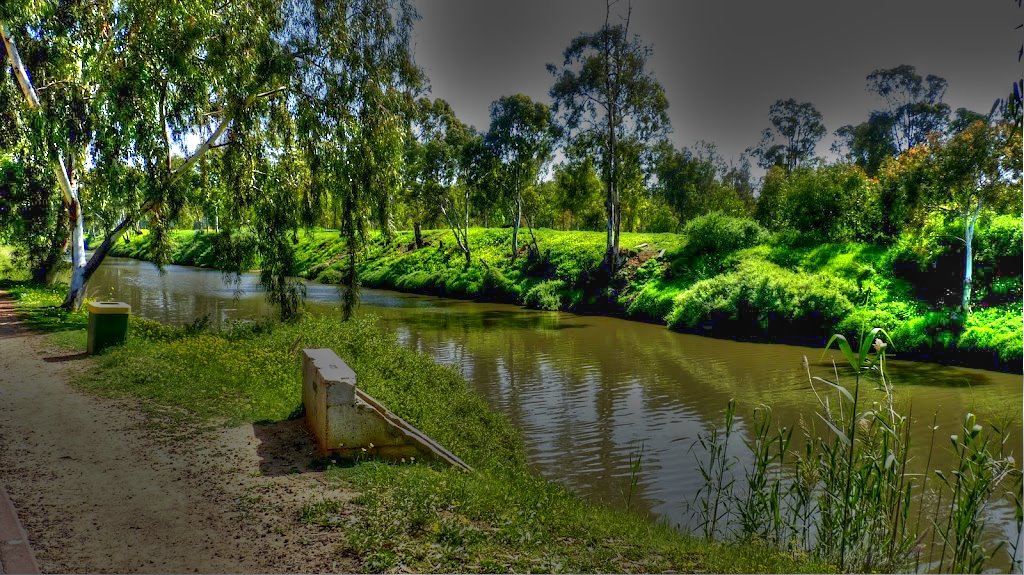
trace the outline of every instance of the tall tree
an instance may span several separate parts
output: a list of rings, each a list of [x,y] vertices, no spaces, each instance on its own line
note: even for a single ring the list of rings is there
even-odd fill
[[[792,98],[785,100],[779,100],[772,104],[769,111],[769,119],[772,126],[763,130],[761,142],[749,152],[759,158],[758,162],[761,167],[766,169],[777,165],[791,171],[813,160],[816,146],[825,134],[825,129],[820,112],[809,102],[797,102]]]
[[[629,14],[621,25],[611,22],[611,0],[606,5],[605,24],[596,32],[575,37],[565,50],[562,68],[549,64],[548,69],[556,78],[550,93],[554,101],[553,111],[558,115],[566,137],[573,141],[577,150],[588,150],[596,155],[606,190],[606,252],[604,260],[609,272],[614,274],[618,267],[621,218],[622,157],[629,142],[644,144],[668,132],[667,100],[663,88],[645,66],[653,50],[641,43],[639,37],[629,35]]]
[[[946,80],[938,76],[930,74],[923,78],[916,71],[915,66],[901,65],[890,69],[877,69],[867,76],[867,85],[869,90],[879,95],[886,102],[886,109],[878,111],[890,122],[891,142],[897,153],[901,153],[915,146],[926,142],[930,133],[943,131],[948,121],[949,106],[942,101],[948,84]]]
[[[186,177],[209,150],[224,143],[224,136],[240,117],[251,117],[277,90],[278,50],[271,35],[281,22],[276,0],[169,2],[103,0],[89,3],[41,2],[15,6],[6,3],[0,13],[0,36],[23,97],[21,104],[32,118],[30,138],[47,151],[71,224],[72,277],[64,307],[72,309],[80,306],[88,279],[102,262],[114,240],[141,217],[149,215],[157,240],[183,204]],[[123,182],[114,198],[120,205],[118,219],[102,223],[103,239],[87,262],[84,241],[84,221],[91,193],[83,184],[106,179]],[[192,150],[183,150],[186,138],[199,134],[203,141]],[[184,157],[175,161],[175,151],[184,151]],[[97,178],[87,178],[90,168]]]
[[[308,174],[307,183],[297,186],[293,170],[275,171],[279,180],[265,183],[281,187],[294,210],[284,212],[271,194],[257,191],[239,198],[239,212],[231,218],[233,227],[256,227],[249,222],[258,219],[268,223],[260,226],[259,245],[275,247],[260,251],[261,265],[274,267],[271,275],[264,274],[264,286],[273,300],[282,304],[299,299],[301,285],[293,280],[293,242],[297,225],[312,223],[329,209],[336,213],[345,248],[341,281],[343,318],[352,315],[358,299],[358,259],[372,223],[390,240],[392,206],[401,184],[408,131],[410,94],[423,78],[413,59],[409,44],[416,12],[407,0],[341,0],[329,3],[316,0],[284,0],[282,29],[273,36],[288,55],[282,73],[286,76],[285,96],[261,118],[253,116],[231,128],[231,143],[223,158],[238,169],[229,171],[232,188],[252,189],[252,182],[263,182],[270,166],[289,159]]]
[[[465,181],[470,165],[475,161],[486,161],[476,156],[483,153],[480,136],[474,133],[457,118],[446,100],[422,98],[418,103],[419,114],[414,132],[422,148],[417,185],[422,186],[424,198],[440,211],[466,259],[467,266],[471,261],[471,249],[468,232],[470,222],[471,186]]]
[[[585,157],[562,163],[554,169],[555,205],[562,213],[562,228],[567,230],[576,229],[596,229],[603,219],[602,215],[601,196],[604,188],[591,157]]]
[[[68,242],[67,212],[62,205],[62,196],[54,180],[47,152],[35,141],[27,137],[30,128],[20,106],[0,106],[0,159],[0,241],[15,248],[14,257],[28,265],[33,280],[39,283],[49,283],[55,276]],[[0,67],[0,102],[18,101],[22,98],[16,83],[7,79],[9,68]]]
[[[961,309],[964,319],[969,314],[973,279],[973,263],[974,237],[980,214],[984,208],[998,208],[1003,203],[1020,202],[1021,176],[1021,131],[1008,122],[993,125],[982,121],[978,121],[943,142],[934,134],[927,158],[926,192],[933,207],[963,221],[965,254]]]
[[[503,194],[511,205],[512,223],[512,259],[518,255],[518,237],[523,214],[523,190],[535,184],[540,170],[550,157],[553,139],[549,109],[545,104],[532,101],[528,96],[518,94],[499,98],[490,105],[490,127],[485,137],[485,143],[496,161],[496,175],[505,193]]]
[[[703,198],[711,193],[711,189],[716,185],[717,168],[711,159],[706,157],[702,158],[687,148],[677,149],[666,141],[659,145],[655,171],[657,178],[655,193],[661,196],[679,219],[683,223],[700,214]]]
[[[833,151],[859,166],[868,174],[872,176],[876,175],[886,159],[897,155],[897,151],[892,138],[893,119],[887,114],[873,111],[868,120],[857,125],[846,125],[841,127],[835,132],[837,139],[833,146]]]

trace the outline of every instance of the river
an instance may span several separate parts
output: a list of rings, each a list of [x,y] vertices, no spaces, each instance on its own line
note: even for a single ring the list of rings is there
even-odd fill
[[[454,364],[492,406],[506,415],[523,433],[531,463],[538,472],[594,500],[621,508],[629,497],[633,506],[684,527],[695,524],[686,507],[702,483],[692,447],[697,434],[721,423],[726,402],[735,397],[742,415],[760,404],[768,404],[786,425],[821,425],[814,413],[817,403],[801,359],[806,356],[815,375],[827,376],[833,367],[820,348],[730,341],[676,333],[661,326],[607,317],[527,310],[513,305],[481,303],[368,289],[363,290],[359,314],[372,314],[405,345],[431,355],[438,362]],[[168,265],[163,275],[150,262],[108,257],[89,284],[88,297],[128,302],[137,315],[177,325],[208,315],[213,323],[275,316],[252,274],[243,275],[239,284],[226,283],[220,271]],[[947,436],[957,433],[963,414],[972,412],[988,423],[1008,413],[1017,418],[1008,447],[1020,461],[1022,388],[1020,375],[891,359],[887,365],[901,401],[912,402],[913,458],[924,461],[934,413],[939,427],[933,467],[948,468],[953,464]],[[334,286],[308,285],[307,302],[312,313],[338,314],[338,292]],[[1001,500],[993,509],[992,538],[1013,534],[1012,508]],[[631,461],[643,449],[636,487],[630,497]],[[729,448],[742,459],[750,456],[743,445]],[[742,417],[737,429],[749,433]]]

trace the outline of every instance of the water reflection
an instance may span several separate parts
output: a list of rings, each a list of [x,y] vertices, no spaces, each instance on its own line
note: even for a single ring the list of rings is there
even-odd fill
[[[632,504],[680,525],[690,524],[685,503],[691,501],[701,481],[690,446],[699,433],[720,422],[725,404],[734,397],[740,404],[739,430],[745,434],[744,417],[759,404],[770,404],[784,426],[813,425],[816,403],[801,361],[806,355],[816,376],[833,373],[831,357],[814,348],[726,341],[673,333],[661,326],[602,317],[531,311],[508,305],[478,303],[365,289],[359,313],[372,314],[406,346],[429,354],[440,362],[456,366],[492,406],[506,414],[523,433],[532,465],[540,472],[596,500],[623,506],[630,481],[630,459],[643,444],[642,472]],[[251,274],[243,276],[237,286],[226,284],[220,272],[170,265],[163,276],[149,263],[109,258],[90,283],[90,297],[107,296],[128,302],[141,315],[169,323],[185,323],[208,314],[213,323],[274,316]],[[1009,411],[1020,420],[1022,393],[1020,376],[931,364],[891,361],[889,370],[901,402],[913,401],[915,448],[910,455],[924,462],[933,414],[937,414],[940,439],[956,432],[963,413],[972,411],[988,422]],[[333,286],[308,285],[308,305],[314,313],[337,314],[338,292]],[[993,531],[1013,526],[1005,504],[994,509],[1001,520]],[[939,466],[951,464],[951,455],[940,447],[936,455]],[[1019,426],[1009,444],[1019,451]],[[741,459],[749,456],[740,444],[732,451]]]

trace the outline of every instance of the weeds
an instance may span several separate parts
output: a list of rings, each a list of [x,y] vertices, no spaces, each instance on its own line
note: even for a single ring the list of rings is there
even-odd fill
[[[822,436],[802,421],[802,450],[793,449],[793,430],[777,426],[768,407],[754,409],[747,448],[752,460],[737,474],[740,458],[727,450],[737,424],[735,401],[730,401],[725,412],[725,426],[700,435],[694,446],[701,448],[698,465],[705,483],[694,499],[701,520],[695,530],[707,537],[727,536],[738,540],[763,542],[783,550],[808,552],[813,559],[835,565],[841,572],[892,572],[920,566],[924,542],[930,540],[931,554],[925,566],[943,572],[980,572],[1007,542],[987,545],[983,536],[991,501],[1000,496],[999,487],[1012,478],[1018,537],[1007,549],[1012,567],[1020,567],[1021,474],[1004,448],[1011,424],[1004,422],[987,430],[968,413],[958,433],[950,436],[950,446],[957,459],[953,470],[935,470],[929,491],[929,473],[910,472],[910,410],[903,415],[886,372],[887,333],[877,327],[862,336],[856,349],[841,335],[834,336],[826,347],[838,346],[853,373],[852,385],[840,382],[840,369],[834,365],[832,378],[812,375],[805,357],[809,385],[818,402],[817,419],[826,429]],[[937,431],[934,416],[925,470],[930,470]],[[880,401],[865,402],[865,385],[874,385],[881,394]],[[923,517],[933,498],[929,519]],[[736,475],[743,476],[743,485],[736,485]],[[910,512],[917,505],[916,519]]]

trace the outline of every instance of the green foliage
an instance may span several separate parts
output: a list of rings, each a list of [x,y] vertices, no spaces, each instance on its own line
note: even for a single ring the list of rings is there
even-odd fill
[[[958,219],[947,220],[937,213],[927,217],[919,229],[906,232],[900,236],[883,259],[883,265],[891,267],[895,275],[912,283],[918,295],[930,301],[954,304],[961,294],[964,264],[964,220]],[[973,301],[981,305],[998,305],[1020,298],[1020,278],[1022,271],[1022,244],[1021,217],[1012,215],[996,215],[984,211],[978,223],[974,241],[976,248],[974,255],[974,283],[976,289]]]
[[[873,241],[877,239],[881,215],[877,184],[866,176],[857,166],[838,164],[817,168],[801,168],[788,173],[778,169],[770,171],[765,180],[756,213],[759,223],[773,230],[793,230],[807,237],[811,242],[828,241]]]
[[[566,46],[562,68],[548,65],[548,70],[556,77],[550,93],[554,102],[552,110],[567,142],[567,155],[576,158],[588,155],[593,158],[608,192],[606,211],[606,220],[611,231],[606,242],[606,263],[611,271],[616,269],[620,241],[622,200],[624,192],[628,192],[631,184],[643,179],[639,165],[643,150],[650,142],[667,133],[669,125],[668,104],[663,88],[646,68],[652,49],[642,44],[639,36],[630,36],[628,24],[611,24],[609,12],[603,25],[597,32],[580,34]]]
[[[690,222],[683,234],[623,234],[623,245],[629,255],[622,272],[610,280],[601,266],[605,240],[603,233],[535,230],[541,251],[534,256],[510,259],[510,230],[473,228],[468,232],[477,258],[467,267],[448,230],[423,230],[425,247],[415,250],[411,232],[398,232],[390,245],[372,236],[358,270],[365,286],[523,304],[546,309],[615,311],[638,319],[668,323],[678,329],[729,337],[781,337],[804,341],[837,331],[853,338],[866,326],[882,326],[900,342],[900,359],[916,357],[940,361],[959,360],[991,368],[1019,370],[1020,346],[1003,333],[1017,324],[1010,314],[988,312],[1020,300],[1020,217],[985,215],[980,226],[977,274],[978,316],[969,320],[970,329],[958,328],[950,308],[956,305],[961,268],[957,223],[934,215],[918,230],[901,235],[892,247],[853,242],[835,243],[811,242],[796,230],[769,234],[753,221],[713,212]],[[295,249],[297,271],[308,279],[332,283],[342,276],[344,243],[333,230],[300,231]],[[172,261],[218,268],[217,235],[172,230]],[[112,253],[146,258],[147,233],[118,244]],[[237,234],[232,241],[246,241]]]
[[[561,293],[566,284],[561,280],[549,280],[538,283],[527,291],[524,298],[524,304],[528,307],[544,310],[556,311],[563,308]]]
[[[1019,303],[984,309],[977,309],[968,317],[956,346],[964,351],[990,351],[996,355],[1000,361],[1007,365],[1020,365],[1022,360],[1022,323],[1022,309]]]
[[[851,283],[830,275],[796,273],[767,262],[750,261],[741,263],[737,270],[697,282],[676,297],[673,308],[668,317],[668,326],[674,329],[704,329],[720,335],[748,335],[798,333],[809,335],[822,335],[854,308],[846,294],[853,290]]]
[[[712,212],[692,220],[685,226],[684,233],[687,237],[687,241],[680,255],[684,257],[721,256],[740,249],[754,246],[767,241],[767,232],[753,220],[724,215],[720,212]]]
[[[796,102],[793,98],[778,100],[770,106],[769,117],[772,127],[764,130],[760,144],[753,150],[753,154],[759,158],[758,162],[760,166],[767,169],[776,166],[784,167],[788,172],[813,161],[816,145],[826,133],[822,115],[810,102]]]

